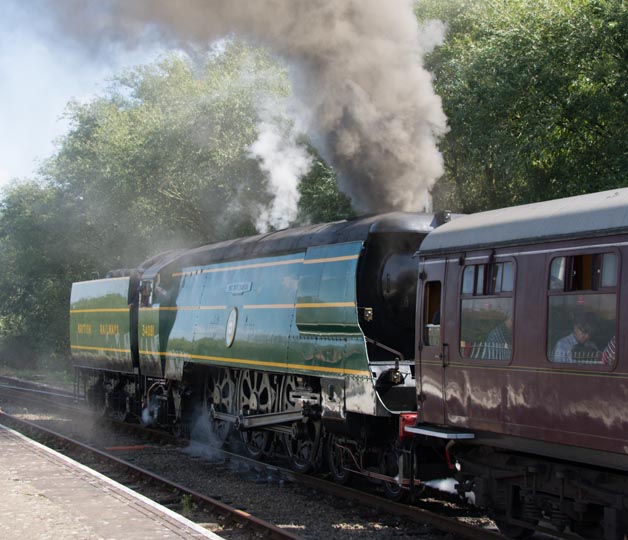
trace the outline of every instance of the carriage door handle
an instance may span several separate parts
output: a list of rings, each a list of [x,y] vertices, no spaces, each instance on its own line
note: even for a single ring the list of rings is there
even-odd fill
[[[442,366],[445,367],[448,365],[449,359],[449,345],[445,343],[442,344],[441,352],[438,356],[442,363]]]

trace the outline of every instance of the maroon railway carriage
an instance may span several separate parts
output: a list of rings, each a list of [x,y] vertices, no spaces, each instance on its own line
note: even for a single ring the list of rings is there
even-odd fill
[[[587,538],[624,539],[628,496],[628,250],[628,188],[606,192],[480,213],[456,219],[431,232],[422,244],[419,254],[417,393],[419,401],[419,422],[410,430],[420,438],[449,440],[448,452],[457,459],[460,492],[474,492],[477,503],[491,508],[503,532],[522,537],[535,527],[548,526],[561,531],[575,531]]]

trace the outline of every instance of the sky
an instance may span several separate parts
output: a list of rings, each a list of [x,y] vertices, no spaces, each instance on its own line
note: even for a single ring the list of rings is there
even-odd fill
[[[0,190],[12,179],[33,178],[41,163],[54,153],[56,139],[67,132],[68,124],[63,118],[65,107],[70,100],[87,101],[106,90],[110,78],[128,68],[153,61],[164,52],[156,48],[130,50],[115,47],[96,57],[61,39],[46,21],[46,13],[37,11],[36,4],[28,0],[0,0]]]
[[[339,185],[361,212],[424,209],[432,184],[443,174],[443,160],[437,144],[448,129],[440,98],[434,92],[431,75],[424,67],[423,56],[444,39],[445,25],[434,20],[420,27],[413,10],[413,0],[359,0],[360,9],[355,9],[355,0],[310,0],[301,3],[290,0],[186,0],[0,0],[0,189],[12,179],[35,177],[45,160],[56,152],[55,143],[70,129],[64,114],[70,101],[88,102],[97,95],[105,94],[112,78],[134,66],[153,62],[167,51],[163,47],[203,48],[234,33],[267,48],[286,61],[291,75],[297,115],[303,118],[304,130],[339,175]],[[293,192],[300,178],[290,174]],[[271,183],[272,196],[281,191]]]

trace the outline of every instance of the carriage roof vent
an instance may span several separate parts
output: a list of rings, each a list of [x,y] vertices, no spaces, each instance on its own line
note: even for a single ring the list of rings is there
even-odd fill
[[[435,227],[437,227],[451,221],[451,211],[445,210],[444,211],[440,211],[434,214],[433,225]]]

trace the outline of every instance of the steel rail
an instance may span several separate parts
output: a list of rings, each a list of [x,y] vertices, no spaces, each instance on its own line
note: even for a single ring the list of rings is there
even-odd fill
[[[217,500],[185,487],[181,485],[91,446],[34,423],[21,419],[0,411],[0,420],[14,427],[18,427],[54,440],[65,445],[70,445],[76,450],[87,454],[99,460],[104,461],[126,471],[133,476],[143,478],[168,489],[173,490],[190,497],[194,502],[207,508],[214,512],[222,514],[249,527],[262,532],[270,538],[278,540],[302,540],[302,538],[252,515],[247,512],[229,506]]]
[[[469,540],[508,540],[508,538],[498,532],[479,528],[452,518],[445,517],[428,510],[405,504],[395,502],[388,499],[310,475],[303,474],[271,464],[259,461],[221,449],[220,451],[226,458],[236,459],[271,469],[285,478],[338,497],[358,503],[417,523],[429,525],[443,532],[458,535]],[[187,441],[166,432],[155,430],[136,424],[118,422],[111,420],[112,428],[133,433],[170,444],[180,445]],[[184,491],[194,498],[202,502],[203,495],[189,490],[181,485],[175,488]],[[26,393],[30,393],[32,389],[17,387],[14,390],[22,390]],[[105,453],[109,459],[118,460],[118,458]],[[0,383],[0,389],[6,387]],[[222,502],[214,501],[220,506]],[[102,452],[96,449],[92,449],[96,452]],[[131,468],[136,466],[128,464]],[[173,487],[178,485],[170,483]]]
[[[73,396],[69,394],[66,394],[44,390],[42,390],[35,388],[22,386],[18,386],[4,383],[0,383],[0,388],[24,392],[46,396],[71,400],[74,400]]]
[[[27,386],[10,385],[5,383],[0,383],[0,394],[7,397],[12,396],[17,396],[22,399],[42,405],[47,405],[52,406],[60,410],[71,411],[77,413],[85,412],[84,406],[77,404],[75,399],[71,396],[39,389]]]
[[[17,377],[0,376],[0,384],[4,386],[10,387],[12,386],[17,388],[39,392],[62,398],[74,399],[73,392],[66,390],[44,383],[16,378]]]
[[[218,450],[224,458],[251,464],[253,466],[262,467],[285,479],[311,488],[327,494],[347,500],[399,517],[404,518],[419,524],[429,525],[442,532],[454,534],[469,540],[512,540],[496,531],[483,529],[476,526],[467,524],[456,519],[442,516],[431,511],[407,504],[397,502],[325,479],[307,474],[303,474],[279,466],[275,463],[267,463],[222,449]]]
[[[458,535],[469,540],[511,540],[498,532],[479,528],[459,521],[455,519],[442,516],[430,511],[406,504],[400,503],[345,486],[333,483],[327,480],[304,474],[292,473],[297,481],[315,489],[318,489],[369,507],[374,508],[417,523],[430,525],[442,532]]]

